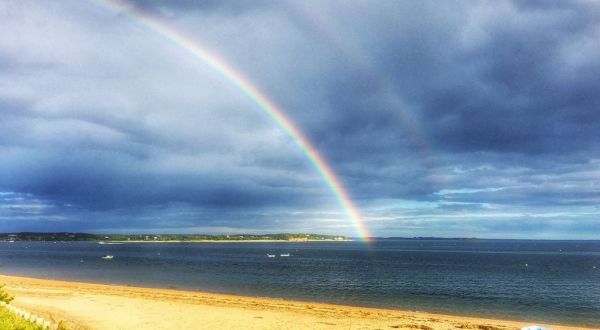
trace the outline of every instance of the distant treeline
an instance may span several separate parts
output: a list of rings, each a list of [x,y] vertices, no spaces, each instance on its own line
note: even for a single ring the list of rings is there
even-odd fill
[[[99,234],[62,232],[52,233],[26,232],[20,232],[18,233],[0,233],[0,241],[229,241],[272,240],[295,241],[322,240],[346,240],[347,238],[343,236],[339,236],[316,234],[294,234],[286,233],[258,235],[254,234],[218,235],[192,234],[137,234],[133,235],[115,234]]]

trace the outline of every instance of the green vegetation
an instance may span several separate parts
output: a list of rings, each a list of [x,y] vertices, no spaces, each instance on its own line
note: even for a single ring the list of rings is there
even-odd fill
[[[6,303],[2,306],[0,306],[0,330],[6,329],[17,330],[42,330],[46,328],[33,322],[29,321],[22,317],[10,311],[7,307],[10,302],[15,298],[4,290],[5,284],[0,284],[0,302]],[[62,321],[58,323],[58,330],[66,330],[67,328],[64,322]]]
[[[9,293],[5,291],[4,286],[5,288],[5,284],[0,284],[0,300],[1,302],[10,303],[14,298],[15,297],[9,294]]]
[[[267,241],[273,240],[284,241],[308,241],[331,240],[344,240],[348,238],[343,236],[339,236],[316,234],[292,234],[288,233],[268,234],[261,235],[251,234],[219,235],[191,234],[138,234],[134,235],[112,234],[67,233],[66,232],[56,233],[43,233],[21,232],[19,233],[0,233],[0,241],[158,241],[162,242],[175,241],[182,241],[186,242],[201,241],[258,241],[262,240]]]
[[[41,330],[45,329],[41,326],[26,320],[23,318],[15,314],[10,312],[4,307],[0,307],[0,329],[25,330]]]

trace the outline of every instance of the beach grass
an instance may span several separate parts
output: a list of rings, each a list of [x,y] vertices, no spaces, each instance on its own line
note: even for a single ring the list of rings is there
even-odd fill
[[[15,297],[10,294],[4,289],[5,285],[6,284],[0,284],[0,302],[9,303],[14,299],[14,298]]]
[[[0,307],[0,329],[26,330],[41,330],[45,329],[41,326],[26,320],[19,316],[9,311],[4,307]]]

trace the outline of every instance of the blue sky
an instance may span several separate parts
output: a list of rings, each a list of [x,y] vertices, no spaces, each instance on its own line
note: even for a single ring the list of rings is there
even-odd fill
[[[588,1],[505,1],[483,2],[373,1],[149,1],[129,2],[221,56],[282,107],[328,161],[363,214],[367,227],[376,236],[425,236],[527,238],[600,238],[600,47],[600,4]],[[355,229],[327,185],[287,134],[226,79],[135,19],[93,1],[2,1],[0,11],[0,231],[193,232],[203,233],[274,232],[313,232],[354,235]]]

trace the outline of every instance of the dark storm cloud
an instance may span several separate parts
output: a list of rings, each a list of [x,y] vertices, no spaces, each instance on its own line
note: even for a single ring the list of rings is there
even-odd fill
[[[286,111],[332,166],[360,206],[375,234],[426,234],[460,236],[467,220],[473,235],[491,236],[538,232],[551,237],[600,233],[592,229],[600,196],[597,184],[599,171],[600,91],[600,7],[592,2],[510,1],[494,2],[350,2],[128,1],[185,33],[229,61]],[[0,147],[0,192],[32,202],[2,201],[1,220],[15,230],[56,227],[100,230],[185,229],[200,231],[268,230],[274,228],[353,233],[338,203],[294,143],[244,95],[208,68],[160,36],[105,8],[66,4],[43,8],[39,3],[21,2],[1,7],[6,27],[0,34]]]
[[[12,176],[5,175],[0,182],[5,189],[29,193],[65,203],[74,203],[92,210],[104,210],[114,208],[131,207],[169,203],[184,203],[212,208],[259,208],[266,205],[294,203],[302,205],[306,195],[311,193],[310,187],[302,187],[302,181],[295,182],[292,177],[286,178],[287,182],[278,186],[271,183],[266,175],[255,179],[250,176],[243,178],[236,177],[225,169],[213,177],[208,173],[191,174],[159,173],[143,170],[139,160],[109,151],[98,152],[80,151],[75,155],[60,151],[56,152],[35,150],[15,152],[0,166],[1,173],[10,173]]]
[[[594,141],[600,122],[594,114],[599,100],[595,90],[600,86],[598,61],[591,59],[589,63],[573,63],[573,58],[579,56],[578,44],[597,33],[599,19],[598,11],[593,8],[542,6],[524,8],[503,2],[495,9],[508,15],[492,15],[476,26],[478,36],[469,36],[463,27],[454,33],[446,33],[447,41],[429,48],[432,43],[424,42],[424,48],[416,53],[439,54],[439,58],[424,62],[417,59],[408,65],[425,75],[427,80],[415,96],[406,96],[418,102],[426,129],[435,138],[437,147],[453,151],[476,151],[515,152],[528,154],[545,153],[568,153],[581,150],[598,151]],[[401,62],[390,60],[390,64],[401,73],[397,77],[405,77],[401,70],[407,58],[400,53]],[[446,51],[438,51],[439,47],[444,47]]]
[[[375,54],[372,60],[400,98],[406,102],[408,110],[418,117],[432,154],[460,153],[452,160],[458,164],[470,163],[471,159],[485,164],[481,151],[497,166],[532,167],[534,173],[538,170],[563,169],[563,161],[570,163],[575,158],[585,162],[596,157],[598,150],[597,140],[600,123],[597,110],[600,99],[596,92],[600,86],[597,50],[591,44],[597,33],[599,17],[596,6],[577,3],[572,6],[542,5],[524,6],[520,3],[501,2],[497,4],[480,4],[460,6],[450,14],[441,14],[445,9],[432,4],[400,4],[396,9],[359,13],[341,11],[341,26],[352,26],[351,30],[364,40],[356,40]],[[344,159],[359,159],[366,164],[366,172],[389,164],[406,163],[407,152],[417,159],[422,157],[416,147],[406,148],[406,141],[415,137],[389,114],[396,110],[381,103],[383,88],[377,88],[377,82],[352,77],[351,69],[336,76],[344,83],[334,85],[338,90],[332,97],[334,118],[323,134],[319,141],[331,141],[326,154],[346,153]],[[417,179],[411,182],[418,187],[427,186],[428,182]],[[411,13],[407,20],[398,19],[397,15],[403,11]],[[477,178],[467,177],[468,186],[477,185]],[[350,142],[348,148],[335,148],[345,142]],[[382,182],[390,177],[380,175],[377,181]],[[404,197],[425,198],[405,193]],[[371,190],[375,195],[385,190]],[[429,18],[418,21],[412,17]],[[510,157],[514,153],[523,157]]]
[[[409,111],[418,113],[426,135],[432,137],[434,145],[442,151],[480,151],[536,153],[566,152],[594,147],[589,142],[597,130],[598,121],[593,112],[599,102],[595,92],[600,82],[597,74],[578,74],[582,68],[571,62],[577,51],[573,44],[580,38],[594,35],[598,20],[597,10],[577,5],[566,7],[553,5],[523,6],[503,2],[498,4],[476,4],[460,6],[450,14],[442,15],[446,8],[431,4],[401,4],[388,10],[354,13],[350,10],[340,10],[340,27],[349,27],[349,33],[357,32],[363,51],[376,54],[370,58],[384,76],[384,80],[391,80],[396,93],[408,103]],[[344,138],[360,136],[363,131],[370,128],[392,131],[388,126],[399,126],[388,116],[379,116],[382,96],[376,82],[353,75],[351,69],[336,74],[341,84],[334,85],[338,89],[331,98],[344,117],[332,132],[341,136],[335,143]],[[597,73],[597,61],[580,64]],[[407,19],[398,19],[398,13],[407,13]],[[429,19],[417,21],[414,17]],[[494,15],[496,11],[507,15]]]

